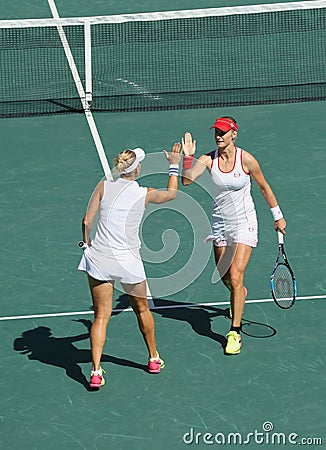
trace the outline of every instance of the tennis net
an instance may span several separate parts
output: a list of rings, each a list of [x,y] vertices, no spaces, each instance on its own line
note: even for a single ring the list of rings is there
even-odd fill
[[[1,78],[0,117],[9,117],[74,112],[82,112],[89,107],[94,111],[137,111],[227,106],[326,100],[325,44],[326,40],[326,1],[311,1],[206,9],[64,19],[43,19],[12,21],[0,21],[0,72]],[[72,59],[81,83],[85,98],[81,98],[69,59]],[[60,35],[60,30],[64,32],[70,52],[68,56]]]

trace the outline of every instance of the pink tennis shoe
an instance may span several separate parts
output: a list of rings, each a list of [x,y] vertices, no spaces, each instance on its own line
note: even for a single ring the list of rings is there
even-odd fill
[[[160,373],[160,370],[164,368],[165,367],[165,363],[164,360],[159,357],[159,353],[157,351],[157,356],[154,358],[150,358],[148,362],[148,369],[149,373],[156,374]]]
[[[105,385],[105,380],[103,376],[103,371],[105,374],[105,372],[101,367],[100,370],[96,371],[91,371],[90,383],[90,387],[93,388],[99,388]]]

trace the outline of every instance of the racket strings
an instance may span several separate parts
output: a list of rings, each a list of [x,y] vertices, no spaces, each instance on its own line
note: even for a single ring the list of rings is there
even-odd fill
[[[293,282],[292,275],[288,267],[283,264],[279,264],[276,269],[274,276],[274,293],[277,301],[287,303],[292,303],[294,296],[294,286]]]

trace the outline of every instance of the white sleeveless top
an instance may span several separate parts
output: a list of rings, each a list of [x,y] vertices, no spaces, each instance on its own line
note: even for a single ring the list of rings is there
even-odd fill
[[[116,250],[127,251],[139,249],[141,245],[139,234],[139,230],[145,208],[145,201],[147,193],[147,188],[141,186],[135,181],[131,181],[120,178],[115,181],[104,181],[104,194],[100,204],[98,224],[95,236],[92,241],[90,249],[94,252],[109,253],[113,250],[116,254]]]
[[[234,226],[243,224],[249,221],[256,220],[256,215],[254,203],[251,194],[251,184],[250,175],[243,169],[242,162],[242,149],[236,146],[236,154],[233,168],[227,172],[222,171],[219,167],[218,148],[215,152],[211,170],[211,175],[215,190],[214,195],[212,217],[212,226],[214,223],[223,223]]]

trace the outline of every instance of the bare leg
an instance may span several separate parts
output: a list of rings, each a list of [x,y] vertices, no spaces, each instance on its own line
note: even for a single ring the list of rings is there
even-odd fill
[[[230,300],[232,311],[232,326],[236,327],[240,327],[245,303],[246,291],[243,284],[245,272],[251,255],[252,249],[251,247],[244,244],[237,244],[236,248],[232,250],[234,256],[229,268],[222,276],[223,283],[225,284],[230,291]],[[231,249],[230,247],[214,247],[215,260],[218,268],[222,265],[222,261]]]
[[[88,279],[93,301],[94,311],[94,321],[91,328],[90,335],[92,358],[92,370],[95,371],[100,369],[100,364],[106,337],[107,328],[112,312],[112,298],[114,286],[114,282],[105,282],[96,280],[89,276]]]
[[[146,296],[146,281],[144,281],[135,285],[131,285],[123,284],[125,290],[129,297],[130,303],[136,315],[138,322],[139,328],[143,336],[150,358],[155,358],[157,354],[156,344],[155,337],[155,332],[154,319],[152,314],[149,308],[148,303]]]

